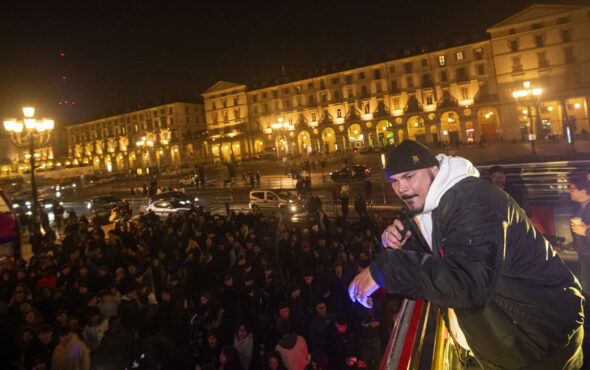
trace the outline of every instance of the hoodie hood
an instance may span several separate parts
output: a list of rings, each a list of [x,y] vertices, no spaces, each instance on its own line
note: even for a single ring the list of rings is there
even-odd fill
[[[291,335],[281,337],[278,341],[278,345],[279,345],[283,348],[289,350],[295,347],[296,341],[297,343],[297,335],[293,333],[289,334]]]
[[[432,248],[432,219],[431,215],[432,211],[438,207],[440,200],[445,193],[458,182],[468,177],[479,177],[479,172],[469,160],[459,157],[454,157],[441,154],[436,156],[439,162],[439,170],[434,180],[431,185],[428,193],[426,197],[423,211],[416,218],[419,224],[422,233],[429,246]]]

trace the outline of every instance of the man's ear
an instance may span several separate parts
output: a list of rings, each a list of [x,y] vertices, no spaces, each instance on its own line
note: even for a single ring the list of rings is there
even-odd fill
[[[431,168],[431,172],[434,177],[438,174],[439,170],[439,166],[434,166],[432,167]]]

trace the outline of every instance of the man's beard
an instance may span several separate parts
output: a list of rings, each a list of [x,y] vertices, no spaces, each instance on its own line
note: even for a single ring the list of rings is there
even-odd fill
[[[424,205],[418,208],[413,205],[414,202],[407,202],[418,197],[416,196],[418,195],[411,195],[409,196],[403,196],[402,199],[406,206],[410,215],[416,215],[422,213],[423,209],[424,209]]]

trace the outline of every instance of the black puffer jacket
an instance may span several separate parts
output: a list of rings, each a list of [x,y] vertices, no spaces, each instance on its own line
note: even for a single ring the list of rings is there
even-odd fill
[[[373,279],[388,292],[414,298],[423,298],[440,306],[453,308],[470,348],[477,358],[503,368],[520,368],[531,365],[563,348],[573,333],[583,322],[583,301],[580,286],[547,241],[535,228],[522,209],[506,193],[487,182],[475,177],[468,177],[451,187],[442,197],[438,206],[432,213],[432,254],[414,222],[409,222],[413,234],[402,250],[384,249],[370,267]]]

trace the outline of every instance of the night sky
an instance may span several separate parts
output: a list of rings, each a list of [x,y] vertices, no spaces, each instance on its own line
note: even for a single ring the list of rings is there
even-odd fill
[[[159,99],[196,99],[206,89],[220,79],[238,82],[255,82],[281,75],[281,65],[291,75],[301,70],[311,70],[323,64],[385,60],[385,55],[402,48],[479,32],[535,2],[530,0],[366,1],[187,1],[113,1],[21,1],[3,2],[0,6],[0,118],[17,117],[23,104],[37,106],[38,116],[56,116],[58,124],[88,119],[94,116],[142,104],[157,103]],[[75,106],[70,105],[68,114],[56,103],[61,100],[75,101]]]

